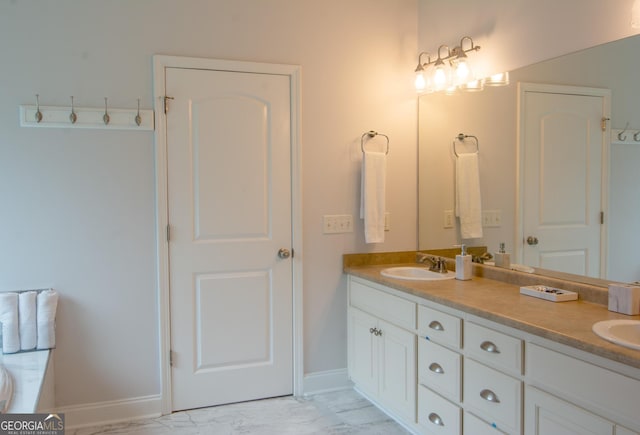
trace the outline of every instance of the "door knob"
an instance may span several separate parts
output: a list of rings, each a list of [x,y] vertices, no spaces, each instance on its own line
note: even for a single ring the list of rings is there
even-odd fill
[[[538,243],[539,242],[537,237],[533,236],[529,236],[528,238],[527,236],[526,242],[530,245],[537,245]]]
[[[280,248],[278,252],[278,257],[282,259],[286,259],[290,257],[291,256],[291,252],[288,249],[284,248]]]

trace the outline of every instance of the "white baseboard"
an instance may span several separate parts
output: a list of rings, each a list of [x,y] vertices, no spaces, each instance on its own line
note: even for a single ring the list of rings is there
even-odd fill
[[[84,427],[110,424],[146,418],[161,416],[161,395],[152,395],[127,399],[101,402],[82,405],[75,405],[67,407],[60,407],[56,408],[56,413],[65,413],[65,428],[72,429]]]
[[[346,368],[311,373],[304,376],[304,384],[303,391],[305,396],[309,395],[352,388],[353,386],[352,382],[348,379],[348,373]]]

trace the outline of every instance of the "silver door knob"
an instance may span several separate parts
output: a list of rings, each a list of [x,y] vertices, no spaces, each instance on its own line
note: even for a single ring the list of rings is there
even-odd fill
[[[290,251],[289,250],[285,248],[281,248],[278,252],[278,257],[282,259],[286,259],[290,257],[291,255]]]
[[[530,245],[537,245],[539,241],[538,241],[537,237],[533,236],[529,236],[528,238],[527,236],[526,242]]]

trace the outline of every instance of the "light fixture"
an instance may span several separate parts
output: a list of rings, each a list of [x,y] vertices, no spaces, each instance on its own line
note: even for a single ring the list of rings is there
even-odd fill
[[[425,92],[431,90],[430,82],[430,78],[425,70],[425,65],[427,70],[430,63],[431,63],[431,59],[429,54],[425,52],[421,52],[419,56],[418,64],[415,70],[416,75],[415,80],[415,85],[416,89],[420,92]],[[427,55],[428,60],[427,63],[423,65],[422,60],[421,62],[422,55]]]
[[[441,45],[438,49],[438,56],[434,61],[427,52],[420,53],[417,66],[415,70],[416,76],[415,85],[417,92],[445,91],[450,94],[457,86],[462,90],[469,92],[482,91],[484,86],[503,86],[509,84],[509,76],[508,72],[494,75],[485,79],[478,79],[474,76],[467,53],[480,50],[480,46],[475,45],[471,37],[465,35],[458,45],[451,49],[446,45]],[[422,56],[427,54],[427,62],[423,63]],[[640,0],[635,1],[640,4]],[[446,52],[442,53],[444,48]]]
[[[486,78],[484,82],[485,86],[504,86],[509,84],[509,72],[504,72],[500,73],[494,74],[489,77]]]

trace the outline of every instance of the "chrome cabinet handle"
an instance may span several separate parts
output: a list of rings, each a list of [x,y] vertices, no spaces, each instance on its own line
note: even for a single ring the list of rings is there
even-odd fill
[[[500,403],[500,401],[497,396],[493,391],[487,389],[483,389],[480,393],[480,397],[490,402],[496,403]]]
[[[444,331],[444,329],[441,323],[435,320],[429,323],[429,328],[439,331]]]
[[[377,336],[381,336],[382,335],[382,331],[376,328],[371,328],[370,327],[369,332]]]
[[[434,424],[440,426],[444,426],[444,424],[442,420],[438,414],[434,413],[430,413],[428,417],[429,421]]]
[[[444,370],[443,369],[438,363],[434,362],[429,365],[429,370],[435,373],[440,374],[444,374]]]
[[[490,341],[485,341],[481,343],[480,348],[485,351],[491,353],[499,354],[500,352],[498,348],[495,344]]]

